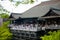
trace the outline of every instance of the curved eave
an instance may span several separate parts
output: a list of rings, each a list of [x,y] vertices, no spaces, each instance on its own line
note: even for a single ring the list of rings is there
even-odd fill
[[[60,16],[48,16],[46,17],[40,17],[43,18],[47,19],[50,18],[60,18]]]

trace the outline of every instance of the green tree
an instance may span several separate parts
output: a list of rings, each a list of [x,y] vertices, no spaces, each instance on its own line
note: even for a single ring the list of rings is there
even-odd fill
[[[30,4],[34,3],[34,0],[23,0],[21,1],[15,1],[16,3],[14,4],[17,6],[20,4]],[[11,2],[15,2],[13,1],[15,0],[8,0]]]
[[[11,40],[12,38],[12,34],[9,29],[8,26],[10,22],[11,21],[7,21],[2,23],[4,24],[1,26],[0,27],[0,40]],[[9,18],[9,15],[6,13],[10,13],[6,10],[4,9],[3,8],[0,4],[0,18]]]
[[[41,36],[42,40],[60,40],[60,31],[59,29],[56,33],[56,31],[52,32],[51,31],[47,34],[51,34],[49,35],[44,35],[42,38]]]
[[[3,14],[0,14],[0,17],[3,18],[9,18],[9,15],[5,13],[1,13]]]
[[[7,27],[10,22],[8,20],[6,23],[5,21],[1,27],[0,25],[0,40],[11,40],[12,38],[12,33],[10,33],[10,31],[8,27]]]
[[[6,8],[5,10],[1,4],[0,5],[0,14],[5,13],[7,13],[8,15],[9,11],[6,10]]]

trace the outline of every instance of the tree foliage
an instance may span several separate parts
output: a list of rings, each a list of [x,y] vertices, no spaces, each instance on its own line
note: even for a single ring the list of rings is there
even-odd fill
[[[0,14],[0,17],[3,18],[9,18],[9,15],[5,13],[1,13],[3,14]]]
[[[52,32],[50,30],[49,34],[51,35],[44,35],[42,38],[41,36],[42,40],[60,40],[60,31],[59,29],[56,33],[56,31]]]
[[[18,6],[20,4],[30,4],[34,3],[34,0],[24,0],[20,1],[8,0],[11,2],[16,2],[15,5]]]
[[[0,40],[8,40],[12,39],[12,32],[11,34],[8,27],[7,27],[10,22],[8,20],[6,23],[5,21],[1,27],[0,25]]]
[[[0,5],[0,14],[3,13],[8,13],[10,12],[6,10],[6,8],[5,10],[1,4]]]
[[[10,31],[8,27],[8,26],[10,22],[11,21],[7,21],[2,23],[4,24],[1,26],[0,27],[0,40],[8,40],[12,39],[12,33],[10,33]],[[0,13],[0,17],[3,18],[8,18],[9,16],[9,15],[5,13],[5,15],[3,12],[1,15]]]
[[[12,39],[12,33],[10,33],[10,31],[8,27],[8,26],[10,22],[11,21],[5,21],[7,22],[3,22],[2,26],[0,26],[0,40],[8,40]],[[9,15],[6,13],[10,13],[6,10],[4,9],[3,8],[0,4],[0,18],[3,18],[1,19],[5,18],[9,18]]]

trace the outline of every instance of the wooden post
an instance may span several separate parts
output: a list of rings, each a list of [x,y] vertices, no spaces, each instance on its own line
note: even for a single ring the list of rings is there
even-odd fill
[[[3,22],[3,18],[0,18],[0,26],[2,26]]]

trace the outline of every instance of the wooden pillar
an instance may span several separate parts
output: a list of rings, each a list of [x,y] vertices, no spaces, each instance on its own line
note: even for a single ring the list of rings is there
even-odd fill
[[[0,26],[2,26],[3,22],[3,18],[0,18]]]

